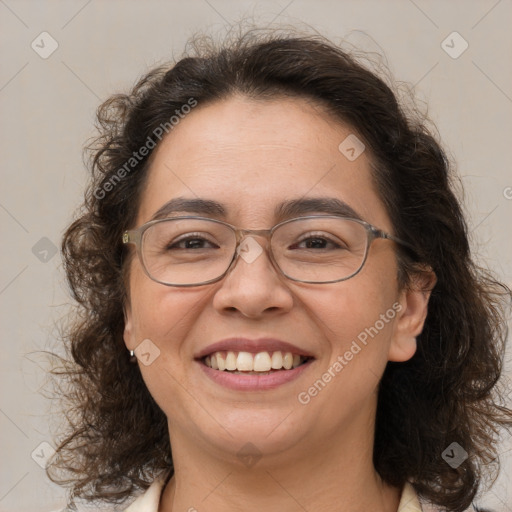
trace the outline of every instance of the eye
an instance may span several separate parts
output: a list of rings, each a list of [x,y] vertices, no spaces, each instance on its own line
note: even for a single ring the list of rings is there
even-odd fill
[[[219,246],[203,237],[200,233],[189,233],[178,239],[174,239],[169,242],[166,246],[166,250],[179,250],[202,249],[207,248],[202,244],[207,244],[213,247],[219,248]]]
[[[310,233],[305,235],[291,247],[292,249],[296,248],[313,249],[347,249],[347,245],[337,238],[335,240],[324,233]],[[304,247],[297,247],[301,245]]]

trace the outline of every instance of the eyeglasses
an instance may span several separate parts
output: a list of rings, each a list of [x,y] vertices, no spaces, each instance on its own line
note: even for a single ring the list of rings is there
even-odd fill
[[[367,258],[370,245],[377,238],[387,239],[414,251],[411,245],[359,219],[327,215],[313,215],[286,220],[269,229],[261,230],[240,229],[225,222],[208,218],[192,216],[174,217],[151,221],[136,229],[125,231],[122,238],[123,244],[134,244],[145,273],[153,280],[164,285],[182,287],[203,285],[215,282],[224,277],[239,255],[249,264],[264,251],[254,238],[245,235],[265,236],[270,242],[269,257],[275,268],[291,280],[310,284],[332,283],[346,280],[356,275],[362,268]]]

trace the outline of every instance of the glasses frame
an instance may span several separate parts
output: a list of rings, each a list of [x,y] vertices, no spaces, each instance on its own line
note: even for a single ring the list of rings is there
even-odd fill
[[[293,281],[310,284],[328,284],[347,280],[358,274],[362,269],[367,259],[372,242],[377,239],[390,240],[408,249],[415,255],[416,251],[412,245],[405,241],[380,229],[361,219],[338,215],[312,215],[292,218],[279,223],[268,229],[243,229],[223,221],[201,216],[188,216],[170,217],[150,221],[137,228],[125,231],[122,236],[122,243],[135,245],[139,260],[146,275],[154,281],[166,286],[183,287],[201,286],[219,281],[224,278],[239,257],[239,248],[242,241],[249,235],[265,237],[268,243],[267,253],[272,264],[276,270],[287,278]],[[313,218],[335,218],[353,221],[363,226],[367,234],[365,253],[361,264],[357,270],[348,276],[336,280],[326,281],[306,281],[293,278],[286,274],[277,263],[272,252],[271,240],[274,233],[279,227],[291,222]],[[236,243],[233,256],[225,271],[218,277],[204,282],[189,284],[177,284],[161,281],[152,276],[147,269],[143,255],[143,236],[146,230],[155,224],[184,219],[204,220],[221,224],[227,226],[235,233]]]

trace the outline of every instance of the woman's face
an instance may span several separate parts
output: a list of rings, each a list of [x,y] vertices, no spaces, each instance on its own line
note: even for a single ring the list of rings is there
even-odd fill
[[[125,345],[132,350],[148,339],[139,366],[151,394],[168,417],[171,440],[187,440],[206,453],[222,458],[233,458],[249,442],[262,455],[275,456],[348,441],[361,433],[372,437],[377,385],[388,360],[402,361],[410,358],[415,350],[415,336],[420,332],[426,311],[427,295],[399,290],[394,243],[379,238],[373,243],[363,270],[349,280],[328,284],[307,284],[292,281],[281,275],[272,265],[265,250],[253,260],[239,258],[225,278],[213,284],[183,288],[162,285],[148,278],[137,258],[132,258],[129,278],[130,300],[126,308]],[[172,198],[205,199],[220,202],[226,213],[224,217],[213,217],[243,228],[266,229],[275,225],[274,209],[283,202],[332,197],[348,205],[364,220],[388,232],[394,231],[371,178],[367,148],[357,159],[348,159],[338,146],[353,132],[301,98],[258,101],[237,97],[206,106],[199,106],[178,123],[153,154],[147,184],[142,194],[136,228],[152,219],[156,212]],[[307,365],[296,370],[281,369],[279,375],[256,377],[223,372],[224,381],[217,379],[222,370],[207,369],[203,359],[197,359],[213,344],[229,338],[278,339],[295,347],[290,351],[312,356]],[[240,345],[241,351],[274,353],[276,346],[264,342],[253,346]],[[252,241],[266,249],[266,239],[253,236]],[[224,349],[237,352],[237,340]],[[321,210],[304,212],[303,216],[326,213]],[[259,377],[267,386],[257,388],[255,382]],[[187,211],[172,215],[194,215]]]

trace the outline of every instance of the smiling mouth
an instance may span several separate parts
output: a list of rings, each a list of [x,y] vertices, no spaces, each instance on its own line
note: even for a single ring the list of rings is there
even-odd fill
[[[292,370],[312,359],[311,357],[304,356],[290,352],[278,351],[269,352],[265,351],[254,353],[242,351],[238,352],[232,351],[217,351],[203,358],[202,362],[208,367],[215,370],[224,371],[235,374],[256,375],[265,375],[284,370]]]

